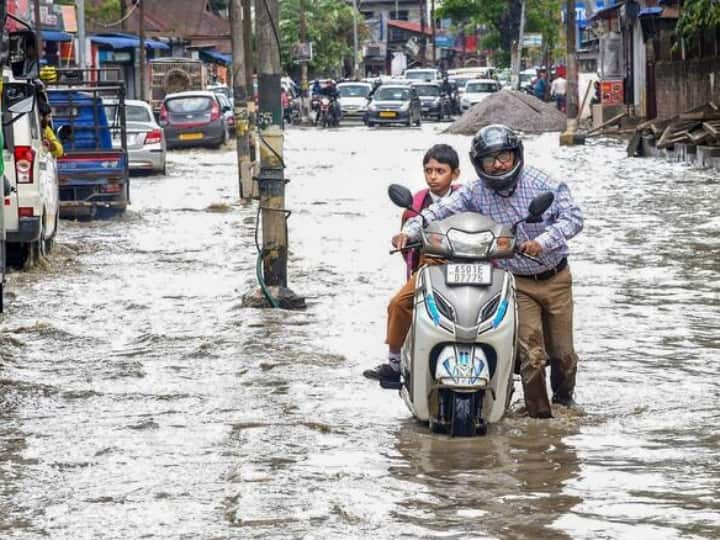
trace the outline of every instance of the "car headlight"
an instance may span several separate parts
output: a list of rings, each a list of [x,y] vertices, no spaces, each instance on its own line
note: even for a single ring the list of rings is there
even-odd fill
[[[452,229],[447,233],[447,237],[454,255],[462,257],[481,258],[487,256],[494,241],[494,237],[493,233],[489,231],[485,231],[477,233],[470,233],[454,229]]]
[[[368,110],[372,112],[376,111],[377,109],[375,104],[371,103],[368,106]]]
[[[463,96],[461,100],[461,103],[465,105],[469,105],[470,103],[469,99],[465,96]]]
[[[405,112],[409,110],[410,104],[411,103],[407,102],[402,105],[400,109],[401,111]]]

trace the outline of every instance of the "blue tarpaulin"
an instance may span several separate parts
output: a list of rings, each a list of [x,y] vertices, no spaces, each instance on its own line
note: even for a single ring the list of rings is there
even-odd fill
[[[230,55],[219,52],[215,50],[199,50],[201,56],[207,56],[211,61],[225,65],[229,65],[232,63],[232,59]]]
[[[108,46],[114,49],[130,49],[139,47],[140,43],[140,39],[132,35],[120,34],[105,34],[101,35],[90,36],[90,40],[94,43]],[[167,44],[156,40],[149,39],[145,40],[146,49],[164,49],[169,50],[170,48]]]
[[[60,31],[48,30],[42,30],[42,40],[48,42],[69,42],[73,40],[73,36],[68,33]]]
[[[639,15],[640,17],[645,16],[652,16],[659,15],[663,12],[663,8],[659,7],[648,7],[640,10]]]

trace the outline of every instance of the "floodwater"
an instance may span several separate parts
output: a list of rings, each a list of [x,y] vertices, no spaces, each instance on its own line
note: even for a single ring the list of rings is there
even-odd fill
[[[580,358],[577,397],[583,411],[559,411],[553,420],[530,420],[518,411],[520,404],[484,438],[458,441],[432,435],[413,421],[397,395],[361,378],[362,370],[383,360],[385,303],[402,281],[402,261],[387,253],[401,213],[386,199],[386,186],[393,181],[421,187],[421,154],[434,142],[454,143],[462,155],[463,180],[472,180],[465,137],[441,135],[439,126],[426,124],[420,129],[291,129],[287,133],[290,287],[307,298],[306,312],[243,309],[240,296],[255,288],[254,205],[238,204],[233,150],[171,153],[168,176],[134,179],[131,208],[123,218],[93,223],[63,222],[56,249],[41,269],[10,275],[7,313],[0,320],[0,538],[431,538],[719,538],[720,530],[719,299],[720,204],[717,175],[659,161],[625,158],[623,145],[597,140],[584,147],[558,148],[556,133],[526,139],[527,161],[567,181],[587,218],[584,232],[572,242],[576,305],[576,345]]]

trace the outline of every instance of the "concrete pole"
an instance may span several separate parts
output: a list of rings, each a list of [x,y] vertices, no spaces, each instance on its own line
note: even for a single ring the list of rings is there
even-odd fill
[[[255,59],[253,47],[253,27],[252,0],[241,0],[242,10],[243,34],[245,66],[246,102],[248,114],[248,131],[251,167],[252,173],[251,177],[250,196],[255,199],[259,198],[258,184],[251,178],[254,176],[256,157],[256,116],[257,110],[255,98],[255,86],[254,82],[255,70]],[[243,196],[248,196],[246,191]]]
[[[243,32],[243,13],[241,0],[231,0],[229,7],[229,14],[231,30],[232,52],[232,81],[234,97],[234,107],[236,138],[236,147],[238,167],[239,193],[241,199],[246,200],[250,199],[253,193],[252,163],[250,158],[249,129],[246,86],[245,53],[244,47],[245,43]]]
[[[511,87],[516,90],[519,90],[520,83],[520,79],[519,75],[521,66],[522,54],[522,45],[524,37],[524,33],[526,14],[526,9],[525,0],[521,0],[521,13],[518,40],[516,48],[512,60]]]
[[[301,121],[303,125],[309,124],[308,87],[308,68],[307,61],[301,61]],[[305,13],[305,0],[299,0],[299,24],[300,42],[305,44],[307,39],[307,35]]]
[[[436,67],[437,62],[436,43],[436,29],[435,6],[435,0],[431,0],[431,15],[430,20],[431,18],[432,46],[432,59],[433,67]]]
[[[138,79],[140,83],[140,100],[146,100],[146,75],[147,53],[145,45],[145,19],[144,0],[139,0],[139,67],[138,72],[139,76]]]
[[[359,54],[358,47],[358,34],[357,13],[358,15],[357,1],[353,0],[353,78],[358,80],[359,76],[358,59]]]
[[[287,273],[288,245],[285,200],[284,160],[283,156],[284,132],[282,128],[280,47],[278,26],[279,18],[279,0],[255,0],[256,31],[258,56],[259,108],[258,117],[260,165],[260,171],[257,176],[259,185],[262,222],[262,256],[264,280],[281,306],[294,307],[291,298],[297,298],[287,287]]]
[[[566,109],[567,120],[566,129],[560,136],[560,145],[567,145],[584,144],[584,136],[576,134],[578,105],[578,76],[576,56],[576,17],[575,0],[567,0],[566,27],[567,55]]]
[[[81,69],[85,69],[87,65],[85,53],[86,49],[85,15],[85,0],[76,0],[77,12],[77,23],[78,31],[77,35],[78,43],[78,56],[77,54],[78,65]]]
[[[420,24],[421,28],[420,49],[419,55],[420,57],[420,66],[423,67],[426,65],[427,49],[427,43],[425,31],[426,26],[427,22],[427,18],[426,7],[427,7],[426,0],[419,0],[420,14]]]

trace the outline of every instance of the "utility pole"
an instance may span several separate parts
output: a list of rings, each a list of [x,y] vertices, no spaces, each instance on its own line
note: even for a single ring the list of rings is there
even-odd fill
[[[40,11],[40,0],[34,0],[34,13],[36,36],[36,41],[35,45],[37,54],[37,60],[36,64],[38,67],[38,72],[35,76],[39,77],[39,69],[40,61],[43,55],[42,25]]]
[[[127,32],[127,28],[126,11],[127,13],[126,6],[126,0],[120,0],[120,11],[121,25],[121,29],[123,32]]]
[[[426,6],[427,8],[426,0],[419,0],[420,12],[420,23],[421,29],[420,52],[419,54],[420,58],[420,67],[425,66],[426,63],[427,47],[425,30],[427,21]]]
[[[87,64],[85,55],[86,49],[85,15],[85,0],[76,0],[77,12],[77,22],[78,32],[77,36],[78,42],[78,54],[77,56],[78,64],[81,70],[86,68]]]
[[[584,136],[576,134],[577,123],[578,101],[578,77],[576,55],[576,15],[575,0],[567,0],[566,25],[567,57],[566,104],[566,112],[567,118],[566,131],[560,135],[560,145],[567,145],[584,144],[585,140]]]
[[[432,42],[432,59],[433,67],[435,67],[437,63],[436,44],[436,29],[435,6],[435,0],[431,0],[431,26],[432,38],[431,36]]]
[[[236,147],[238,166],[239,192],[241,199],[246,200],[250,198],[253,190],[252,167],[250,156],[250,146],[249,121],[245,61],[245,42],[243,30],[243,13],[241,0],[231,0],[229,7],[229,14],[231,29],[232,53],[232,79],[234,98],[234,107],[236,138]]]
[[[246,106],[248,113],[248,133],[250,156],[250,170],[247,174],[246,186],[250,186],[242,194],[245,198],[250,197],[254,199],[259,199],[258,186],[253,177],[256,158],[256,114],[257,110],[255,98],[255,86],[254,82],[255,68],[255,58],[253,48],[253,30],[252,7],[252,0],[241,0],[242,12],[244,60],[245,71],[246,99]]]
[[[359,79],[358,56],[358,31],[357,16],[358,12],[357,5],[357,1],[353,0],[353,79]]]
[[[280,307],[305,307],[304,299],[298,297],[287,288],[287,263],[288,257],[287,218],[288,213],[285,207],[285,188],[283,151],[284,137],[282,126],[280,49],[278,23],[279,19],[279,0],[255,0],[256,33],[258,57],[259,108],[258,119],[259,135],[260,171],[257,177],[260,194],[260,206],[262,221],[262,257],[264,281]]]
[[[520,0],[521,6],[521,12],[518,39],[512,60],[511,87],[516,90],[519,90],[520,80],[519,74],[521,66],[523,42],[524,38],[526,0]]]
[[[309,124],[308,90],[308,68],[307,61],[301,58],[301,118],[302,124]],[[306,44],[307,34],[305,14],[305,0],[299,0],[299,24],[300,42],[304,45]]]
[[[146,65],[147,61],[146,57],[145,36],[145,28],[144,30],[145,23],[144,0],[139,0],[139,65],[140,99],[144,101],[146,97]]]

